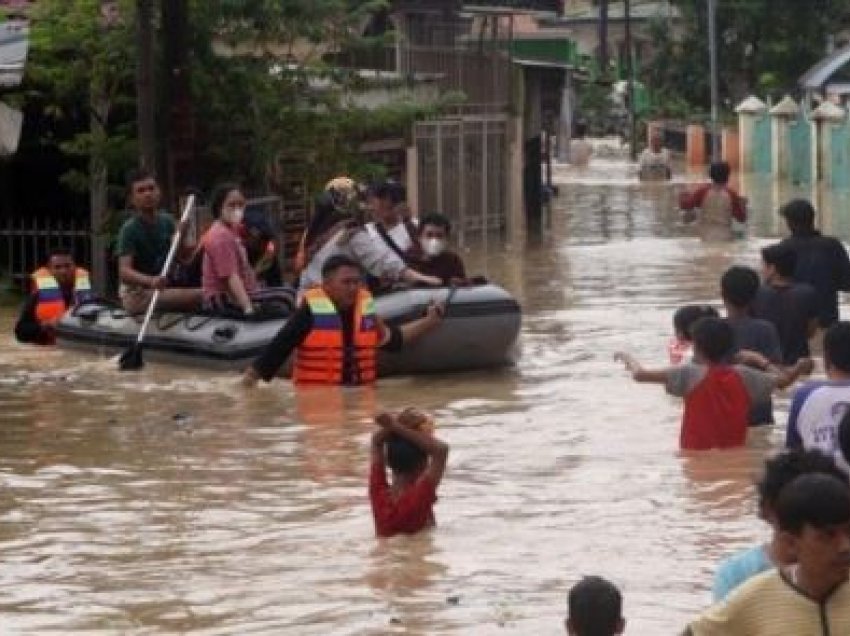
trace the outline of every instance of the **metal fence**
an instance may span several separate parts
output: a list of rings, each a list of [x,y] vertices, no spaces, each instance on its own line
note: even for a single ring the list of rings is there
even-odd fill
[[[415,124],[414,133],[418,164],[419,213],[438,212],[445,214],[456,228],[459,242],[464,244],[469,234],[485,235],[490,231],[506,228],[507,210],[508,156],[507,119],[505,115],[481,115],[422,122]]]
[[[80,265],[90,266],[91,240],[91,232],[88,222],[73,220],[65,220],[26,218],[13,219],[9,218],[0,228],[0,261],[3,265],[3,273],[15,288],[26,289],[31,273],[43,263],[50,250],[59,246],[70,250]]]

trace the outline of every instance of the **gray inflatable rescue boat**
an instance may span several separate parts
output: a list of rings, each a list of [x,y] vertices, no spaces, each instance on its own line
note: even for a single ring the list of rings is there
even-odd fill
[[[430,373],[502,366],[513,362],[514,350],[521,324],[521,309],[516,300],[503,288],[490,284],[469,287],[402,290],[376,297],[377,312],[388,324],[399,324],[421,317],[431,302],[449,302],[443,321],[438,327],[401,351],[379,353],[379,375]],[[165,312],[154,316],[149,326],[144,345],[146,358],[155,361],[220,369],[243,369],[262,352],[287,320],[283,315],[236,318],[212,315]],[[68,311],[57,326],[57,343],[60,347],[109,356],[126,349],[135,341],[143,316],[131,316],[122,309],[105,301],[89,301]]]

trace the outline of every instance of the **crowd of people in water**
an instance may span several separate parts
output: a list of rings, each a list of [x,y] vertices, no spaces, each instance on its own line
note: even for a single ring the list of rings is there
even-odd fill
[[[718,566],[713,589],[715,604],[686,628],[685,635],[850,634],[850,322],[839,321],[838,292],[850,290],[850,260],[842,243],[815,230],[815,210],[807,200],[793,200],[780,209],[791,236],[761,250],[761,272],[738,264],[726,270],[717,281],[723,312],[710,305],[686,305],[673,314],[668,366],[651,370],[625,351],[616,355],[636,382],[662,384],[667,392],[684,400],[679,444],[683,451],[722,450],[745,446],[750,428],[775,424],[771,395],[813,372],[811,341],[822,336],[825,379],[807,381],[795,389],[786,428],[786,448],[766,461],[757,488],[759,515],[773,530],[769,541],[731,556]],[[297,295],[274,270],[274,236],[264,228],[245,223],[246,196],[237,184],[223,184],[210,197],[211,226],[197,244],[182,241],[186,228],[161,208],[161,193],[153,175],[140,171],[129,178],[128,195],[133,214],[120,229],[116,247],[121,305],[131,315],[145,312],[155,297],[160,310],[221,313],[249,320],[268,306],[287,307],[291,315],[264,353],[245,370],[242,382],[247,386],[272,378],[294,352],[293,383],[299,385],[364,385],[376,381],[376,350],[401,348],[440,323],[442,308],[435,304],[423,316],[401,326],[387,326],[376,313],[373,295],[399,283],[435,286],[470,285],[461,257],[449,248],[449,219],[436,213],[412,219],[400,184],[383,180],[363,191],[348,177],[329,182],[302,237],[297,263],[300,273]],[[435,525],[434,507],[450,449],[436,434],[434,421],[427,413],[412,408],[376,415],[367,487],[377,536],[415,533]],[[15,331],[20,341],[47,345],[55,341],[56,325],[66,310],[92,295],[88,271],[76,266],[73,255],[59,247],[33,276],[33,290],[23,307]],[[734,222],[746,222],[746,201],[728,186],[729,166],[718,162],[709,168],[710,183],[680,197],[681,209],[694,212],[702,241],[732,241]],[[591,575],[569,590],[566,631],[580,636],[620,634],[625,628],[621,594],[612,583]],[[669,159],[655,140],[642,159],[641,168],[669,176]],[[171,241],[179,241],[181,267],[174,273],[164,267]],[[368,223],[361,213],[364,198],[373,218]]]

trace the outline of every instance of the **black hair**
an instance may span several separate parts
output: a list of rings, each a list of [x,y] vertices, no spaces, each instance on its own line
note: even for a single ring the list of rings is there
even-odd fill
[[[780,494],[776,506],[776,514],[780,530],[799,535],[805,525],[821,528],[850,523],[850,491],[846,479],[819,473],[812,473],[799,476],[784,488]]]
[[[845,373],[850,373],[850,322],[844,321],[840,321],[830,326],[825,333],[823,341],[824,357],[827,363],[831,366]]]
[[[419,218],[419,232],[421,233],[423,229],[426,225],[429,225],[441,228],[444,230],[447,236],[450,234],[451,224],[449,220],[445,215],[438,213],[429,213]]]
[[[784,487],[801,475],[817,473],[831,475],[840,479],[844,478],[843,474],[834,463],[833,458],[818,450],[793,449],[781,452],[765,461],[763,474],[756,486],[761,507],[768,506],[775,510],[777,501]]]
[[[721,294],[723,299],[732,306],[743,309],[749,307],[755,298],[760,285],[760,280],[756,271],[748,267],[734,266],[726,270],[721,279]]]
[[[714,363],[722,362],[734,349],[735,339],[733,330],[727,321],[712,317],[700,318],[692,327],[691,334],[695,349],[709,362]]]
[[[764,263],[773,266],[782,278],[792,278],[797,264],[797,253],[790,247],[781,243],[778,243],[762,248],[761,253]]]
[[[62,244],[57,244],[49,246],[48,253],[48,259],[49,259],[55,256],[58,257],[67,257],[74,258],[73,250],[69,246]]]
[[[125,182],[128,195],[132,194],[133,188],[136,183],[150,179],[156,181],[156,177],[152,171],[146,168],[139,168],[128,171],[125,178]]]
[[[613,636],[620,627],[622,619],[622,595],[616,586],[599,576],[586,576],[571,588],[568,595],[568,618],[573,628],[578,636]]]
[[[843,416],[839,424],[837,434],[837,444],[844,459],[845,463],[850,464],[850,409],[848,409]]]
[[[210,199],[210,212],[213,218],[216,219],[220,218],[224,202],[228,195],[230,193],[234,191],[242,192],[240,185],[234,182],[226,182],[217,185],[213,190]]]
[[[712,181],[717,184],[724,184],[728,183],[730,172],[730,165],[724,161],[710,163],[709,176]]]
[[[789,228],[792,232],[812,230],[814,227],[815,211],[812,205],[808,200],[802,199],[794,199],[780,208],[780,215],[784,217]]]
[[[380,180],[372,183],[369,187],[368,192],[370,195],[380,199],[386,199],[394,206],[406,201],[407,196],[405,187],[396,181],[388,180]]]
[[[323,278],[326,278],[330,276],[338,270],[344,267],[349,267],[360,271],[360,266],[356,261],[349,257],[341,254],[330,256],[323,264],[321,272]]]
[[[386,440],[386,459],[388,465],[394,473],[409,475],[420,471],[427,464],[427,454],[418,446],[412,442],[396,434],[390,434]]]
[[[587,125],[583,122],[579,122],[575,124],[574,134],[578,138],[582,138],[586,136],[587,132]]]
[[[711,317],[719,317],[717,310],[708,305],[686,305],[674,311],[673,320],[674,329],[683,335],[687,340],[691,340],[691,331],[695,322],[702,318]]]

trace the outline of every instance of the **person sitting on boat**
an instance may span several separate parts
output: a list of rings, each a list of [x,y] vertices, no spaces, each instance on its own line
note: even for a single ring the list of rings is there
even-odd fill
[[[304,238],[303,262],[307,263],[301,273],[299,290],[303,291],[322,284],[323,278],[322,271],[326,261],[336,255],[343,255],[352,259],[374,279],[392,284],[400,282],[433,286],[442,286],[442,281],[436,277],[424,276],[411,267],[383,242],[374,240],[358,221],[353,211],[357,194],[352,180],[346,179],[350,185],[340,185],[341,179],[335,179],[317,200],[314,213]]]
[[[435,304],[429,307],[424,317],[397,327],[387,325],[376,315],[373,297],[363,286],[361,271],[357,262],[346,256],[337,254],[327,259],[323,266],[323,284],[306,291],[298,309],[288,320],[264,351],[244,372],[243,383],[251,387],[261,378],[267,382],[273,378],[292,352],[296,351],[292,380],[297,384],[358,385],[374,383],[376,377],[376,354],[378,348],[395,351],[437,326],[442,318],[443,306]]]
[[[711,183],[702,186],[692,193],[684,192],[680,195],[680,207],[686,211],[701,209],[697,219],[700,237],[705,241],[730,241],[734,238],[733,227],[733,220],[743,223],[747,220],[746,200],[728,186],[730,167],[727,162],[713,162],[708,169]]]
[[[645,148],[639,157],[639,171],[638,176],[641,181],[663,181],[670,180],[672,176],[671,160],[669,150],[663,147],[663,141],[660,134],[654,133],[650,139],[649,147]]]
[[[215,222],[203,238],[202,284],[204,296],[204,309],[214,311],[240,310],[246,316],[254,313],[254,303],[279,301],[283,304],[291,303],[293,292],[287,288],[267,289],[260,288],[253,268],[248,258],[245,246],[240,235],[246,202],[246,198],[237,184],[222,184],[216,188],[211,199],[210,210]]]
[[[31,293],[21,310],[15,329],[15,335],[18,342],[42,345],[51,345],[55,343],[56,325],[67,310],[93,296],[88,270],[76,266],[72,253],[66,248],[57,247],[52,250],[46,265],[35,271],[31,277]]]
[[[269,221],[260,212],[253,214],[250,206],[246,211],[240,234],[247,253],[248,259],[252,266],[257,277],[258,283],[267,288],[278,288],[283,286],[283,276],[278,258],[279,248],[279,241]]]
[[[161,271],[166,259],[172,239],[177,230],[185,238],[185,227],[178,227],[170,213],[160,210],[161,192],[156,180],[150,172],[142,170],[131,173],[128,179],[129,202],[134,211],[134,215],[121,226],[117,241],[118,270],[121,284],[120,295],[123,306],[129,314],[139,314],[146,311],[156,289],[160,290],[157,307],[166,310],[191,311],[200,308],[203,296],[201,288],[179,288],[174,286],[167,276],[162,276]],[[194,246],[185,245],[178,252],[178,260],[190,259],[194,251]]]
[[[466,273],[463,260],[456,252],[448,247],[448,242],[451,226],[449,219],[440,213],[431,213],[421,217],[418,229],[418,239],[422,249],[422,255],[415,263],[416,268],[421,274],[438,278],[447,286],[466,285]]]
[[[372,238],[383,243],[404,261],[408,263],[419,256],[421,252],[416,225],[410,217],[406,202],[406,190],[401,184],[391,181],[380,181],[373,184],[369,189],[367,196],[367,204],[375,221],[367,223],[366,228]]]

